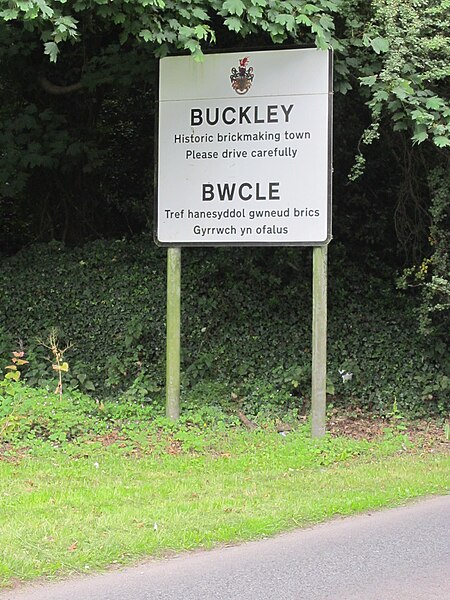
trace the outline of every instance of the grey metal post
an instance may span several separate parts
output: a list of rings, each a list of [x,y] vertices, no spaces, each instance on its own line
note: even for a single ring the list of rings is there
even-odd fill
[[[180,415],[180,322],[181,274],[181,248],[168,248],[167,263],[167,316],[166,357],[166,416],[174,420],[178,419]]]
[[[326,421],[326,387],[327,365],[327,249],[327,245],[313,248],[313,308],[312,331],[312,405],[311,409],[312,423],[312,438],[320,438],[325,435]]]

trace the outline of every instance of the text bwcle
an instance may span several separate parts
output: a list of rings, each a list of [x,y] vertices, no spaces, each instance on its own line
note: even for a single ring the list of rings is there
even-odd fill
[[[207,55],[202,63],[195,63],[191,57],[168,57],[160,61],[157,222],[156,235],[158,243],[172,245],[240,245],[289,244],[322,245],[330,240],[330,129],[331,117],[330,86],[331,56],[329,52],[315,49],[290,49],[284,50]]]

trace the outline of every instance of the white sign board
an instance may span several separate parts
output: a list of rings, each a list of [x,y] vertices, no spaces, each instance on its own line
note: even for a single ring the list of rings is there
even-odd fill
[[[331,157],[331,52],[314,49],[290,49],[206,55],[203,62],[197,64],[190,56],[170,57],[160,60],[158,163],[158,188],[156,226],[156,242],[163,245],[324,245],[330,240]]]

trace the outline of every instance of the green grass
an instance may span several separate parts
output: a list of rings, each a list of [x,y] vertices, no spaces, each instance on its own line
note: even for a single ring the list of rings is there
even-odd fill
[[[176,443],[177,456],[166,453],[174,434],[155,437],[136,454],[116,443],[104,449],[97,443],[72,445],[53,450],[48,444],[32,448],[34,453],[14,462],[0,461],[0,578],[3,586],[40,576],[53,577],[78,572],[92,572],[116,563],[126,564],[140,558],[241,540],[253,539],[333,517],[396,504],[414,497],[448,492],[450,457],[440,454],[401,453],[404,440],[400,437],[388,437],[373,443],[343,439],[310,440],[306,428],[283,437],[267,431],[250,432],[232,429],[219,433],[186,431]]]

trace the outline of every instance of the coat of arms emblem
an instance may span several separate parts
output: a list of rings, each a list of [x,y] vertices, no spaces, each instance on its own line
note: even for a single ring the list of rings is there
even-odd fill
[[[241,95],[246,94],[251,87],[254,78],[253,67],[247,67],[249,61],[249,57],[245,57],[239,61],[239,68],[233,67],[231,70],[230,81],[231,79],[231,85],[237,94]]]

